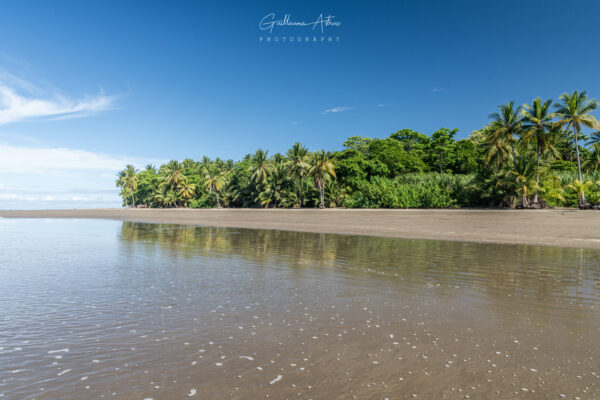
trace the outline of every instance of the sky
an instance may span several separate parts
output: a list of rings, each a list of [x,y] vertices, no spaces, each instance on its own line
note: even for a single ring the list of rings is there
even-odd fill
[[[459,139],[484,126],[499,104],[512,100],[521,105],[538,96],[556,99],[563,92],[586,89],[591,97],[600,97],[600,56],[597,23],[600,1],[557,2],[425,1],[273,1],[241,2],[147,1],[26,1],[0,2],[0,209],[120,207],[121,202],[114,184],[117,171],[129,162],[142,169],[146,164],[206,156],[237,160],[259,148],[282,153],[298,140],[311,149],[339,150],[348,136],[385,137],[406,127],[429,135],[440,127],[459,128]],[[269,26],[273,21],[284,21],[282,25]]]

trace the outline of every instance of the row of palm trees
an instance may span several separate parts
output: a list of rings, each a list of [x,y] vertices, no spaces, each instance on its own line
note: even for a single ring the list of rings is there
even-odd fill
[[[298,188],[297,206],[302,207],[304,200],[302,190],[304,179],[313,178],[315,186],[319,192],[320,208],[325,208],[324,190],[326,182],[336,178],[335,167],[335,161],[332,157],[331,153],[321,150],[314,152],[310,152],[297,141],[287,152],[286,156],[276,153],[270,161],[267,152],[259,148],[252,158],[251,178],[260,190],[259,198],[261,205],[277,207],[283,193],[283,186],[287,179],[296,180]]]
[[[495,165],[499,171],[501,167],[507,160],[514,166],[518,165],[516,146],[519,141],[527,145],[531,145],[535,148],[536,166],[536,177],[534,198],[532,202],[535,206],[538,202],[538,194],[540,183],[541,159],[546,158],[556,158],[558,152],[554,145],[559,137],[571,138],[571,131],[575,147],[578,175],[578,182],[573,182],[575,186],[584,184],[580,151],[580,140],[583,126],[596,130],[591,141],[595,148],[595,152],[600,153],[600,122],[590,113],[598,108],[599,102],[594,99],[589,99],[585,91],[579,92],[575,90],[572,94],[564,93],[559,98],[560,102],[555,104],[550,100],[534,99],[531,105],[526,104],[517,108],[512,101],[499,107],[500,111],[489,115],[492,121],[484,130],[484,145],[486,149],[485,163]],[[579,204],[583,207],[587,205],[584,190],[580,190]],[[523,175],[517,172],[513,172],[517,180],[524,181]],[[529,206],[526,194],[522,200],[523,206]]]
[[[550,100],[534,99],[531,104],[517,106],[512,102],[499,106],[499,112],[490,114],[491,122],[480,131],[474,132],[469,139],[470,143],[454,155],[477,160],[477,176],[472,169],[474,184],[481,188],[481,196],[468,204],[514,204],[516,195],[520,195],[520,205],[524,207],[541,207],[544,203],[557,205],[576,200],[570,188],[576,192],[580,207],[587,207],[586,190],[592,200],[598,197],[600,181],[593,186],[583,179],[582,168],[587,168],[589,173],[600,169],[600,124],[591,113],[599,107],[598,101],[588,98],[587,92],[576,92],[561,95],[557,104]],[[366,182],[371,178],[349,179],[357,168],[364,168],[361,157],[381,163],[387,163],[390,157],[378,158],[382,155],[369,147],[360,150],[358,155],[339,153],[335,156],[340,160],[340,177],[336,176],[334,155],[324,151],[310,152],[299,143],[295,143],[285,154],[278,153],[270,157],[267,151],[260,149],[239,162],[204,159],[198,162],[187,159],[182,162],[171,161],[156,171],[153,166],[139,172],[131,165],[120,171],[116,183],[122,190],[122,195],[127,204],[135,208],[137,202],[147,206],[182,207],[230,206],[300,207],[304,205],[339,206],[361,189],[357,182]],[[391,137],[384,140],[361,138],[368,143],[386,143],[391,139],[403,142],[405,153],[392,146],[390,156],[396,162],[413,163],[422,162],[427,156],[423,150],[416,152],[404,138]],[[588,139],[582,131],[586,127],[594,130],[591,142],[593,151],[583,148],[583,163],[581,144]],[[572,171],[559,177],[556,171]],[[577,180],[573,175],[576,158]],[[597,179],[597,173],[586,178]],[[390,180],[398,177],[384,175]],[[451,137],[447,141],[454,143]]]
[[[266,207],[276,207],[284,201],[289,186],[295,181],[297,188],[296,206],[301,207],[304,203],[303,189],[307,180],[311,179],[319,193],[319,206],[325,208],[325,193],[326,183],[336,178],[335,161],[330,153],[323,151],[310,152],[299,143],[295,143],[287,152],[285,156],[279,153],[269,158],[268,151],[260,149],[250,158],[250,179],[256,190],[258,203]],[[186,160],[182,163],[171,161],[160,168],[158,172],[158,184],[153,198],[158,204],[168,207],[177,207],[186,206],[190,200],[197,196],[203,187],[207,190],[210,196],[214,195],[218,207],[222,206],[220,195],[223,189],[229,184],[236,167],[232,161],[223,161],[218,159],[214,162],[206,158],[197,164],[191,160]],[[122,189],[122,197],[128,199],[129,206],[136,207],[135,194],[139,184],[141,173],[132,165],[127,165],[118,175],[116,185]],[[241,196],[235,191],[240,188],[231,187],[232,197]],[[154,167],[148,166],[145,172],[154,171]]]

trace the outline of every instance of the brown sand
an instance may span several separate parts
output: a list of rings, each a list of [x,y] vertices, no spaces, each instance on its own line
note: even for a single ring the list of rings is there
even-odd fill
[[[13,218],[99,218],[154,223],[186,224],[204,226],[284,230],[424,239],[523,244],[600,249],[600,212],[593,210],[580,211],[563,209],[551,210],[487,210],[465,209],[411,210],[317,209],[126,209],[94,209],[90,210],[56,210],[0,211],[0,217]]]

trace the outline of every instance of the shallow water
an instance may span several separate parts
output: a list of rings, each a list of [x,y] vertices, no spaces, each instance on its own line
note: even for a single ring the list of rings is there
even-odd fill
[[[429,399],[600,398],[600,251],[529,246],[498,245],[147,224],[97,220],[0,220],[0,399],[17,399],[265,399]]]

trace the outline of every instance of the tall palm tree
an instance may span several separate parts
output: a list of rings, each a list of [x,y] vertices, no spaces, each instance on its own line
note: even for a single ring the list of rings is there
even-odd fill
[[[252,166],[251,168],[252,174],[251,178],[254,183],[258,185],[263,185],[266,181],[269,174],[271,172],[272,166],[268,160],[268,151],[264,151],[263,149],[258,149],[252,158]]]
[[[324,208],[324,189],[326,180],[336,177],[334,160],[331,157],[330,153],[321,150],[311,154],[309,174],[314,177],[318,189],[320,194],[320,208]]]
[[[550,133],[554,127],[553,119],[555,115],[549,111],[552,104],[552,100],[542,101],[539,97],[534,99],[532,105],[524,104],[522,109],[522,113],[524,121],[523,127],[523,138],[527,141],[534,141],[536,149],[536,162],[537,166],[536,177],[536,187],[533,204],[538,204],[538,191],[540,172],[540,153],[543,155],[546,151],[552,149],[552,136]]]
[[[573,129],[575,142],[579,182],[583,182],[581,163],[578,140],[582,125],[591,128],[600,129],[600,123],[590,113],[596,109],[599,104],[597,100],[588,98],[586,90],[581,92],[575,91],[572,94],[564,93],[559,98],[562,104],[555,104],[556,111],[555,113],[558,120],[556,124],[561,127],[565,127],[567,132],[571,128]],[[584,190],[580,191],[579,205],[585,205],[586,202]]]
[[[138,170],[132,165],[127,165],[124,170],[120,171],[118,174],[118,178],[115,182],[117,186],[127,190],[127,191],[131,196],[131,203],[132,207],[135,207],[135,202],[134,193],[137,188],[138,180],[137,174]]]
[[[500,112],[496,112],[489,115],[489,118],[493,120],[489,125],[491,142],[495,144],[495,146],[510,146],[512,154],[512,159],[513,163],[516,162],[516,156],[515,147],[516,137],[520,136],[522,129],[521,107],[515,107],[514,102],[510,102],[499,106]]]
[[[479,141],[481,147],[484,149],[485,153],[484,163],[487,165],[494,164],[498,172],[499,172],[506,159],[510,158],[510,145],[505,140],[501,140],[488,125],[478,132],[479,138],[475,139]]]
[[[217,207],[221,208],[219,197],[219,192],[225,184],[227,179],[227,171],[220,171],[216,166],[212,165],[205,168],[205,184],[211,194],[214,190],[216,197],[217,203]]]
[[[306,173],[309,167],[308,162],[308,150],[304,147],[298,142],[295,142],[292,147],[288,150],[287,155],[288,160],[287,165],[289,169],[290,174],[298,180],[298,206],[301,207],[303,202],[302,195],[302,180]]]

